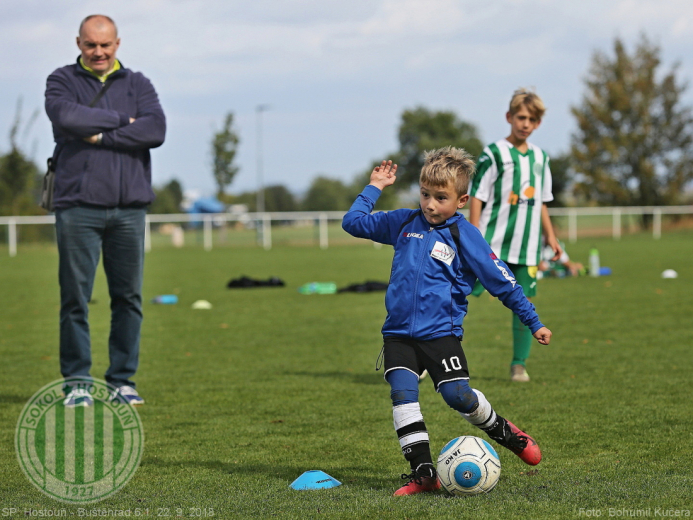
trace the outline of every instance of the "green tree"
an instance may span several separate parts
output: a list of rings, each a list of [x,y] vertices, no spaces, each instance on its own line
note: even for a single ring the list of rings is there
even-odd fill
[[[298,204],[293,194],[284,185],[273,185],[265,187],[265,211],[270,212],[290,212],[299,210]],[[242,204],[247,206],[249,212],[256,212],[257,208],[257,191],[248,191],[237,195],[226,195],[225,202],[230,205],[233,204]],[[272,225],[279,225],[283,223],[278,221],[273,221]]]
[[[243,204],[247,206],[249,212],[257,212],[257,191],[247,191],[237,195],[229,194],[224,197],[223,202],[228,205],[237,204]]]
[[[565,206],[566,202],[565,197],[572,182],[573,177],[572,158],[569,152],[564,154],[553,156],[549,154],[550,160],[550,166],[552,177],[552,192],[554,196],[554,201],[549,205],[556,206]]]
[[[226,186],[230,185],[233,179],[240,169],[234,165],[234,161],[240,139],[233,127],[234,114],[230,111],[226,116],[222,130],[214,134],[212,142],[212,159],[213,173],[217,187],[217,194],[218,198],[223,199]]]
[[[292,193],[283,185],[273,185],[265,187],[265,210],[271,212],[289,212],[297,210],[297,203]]]
[[[660,49],[643,34],[633,53],[629,54],[620,38],[614,41],[613,56],[598,52],[594,54],[581,104],[571,108],[579,129],[572,135],[572,157],[575,171],[582,176],[575,188],[576,195],[594,203],[606,205],[661,205],[678,203],[686,186],[693,178],[693,118],[690,107],[682,106],[681,98],[686,86],[676,79],[677,65],[663,75],[660,72]]]
[[[183,190],[179,181],[174,179],[160,188],[153,187],[156,197],[150,208],[149,212],[153,214],[166,214],[181,213],[181,204],[183,200]]]
[[[343,211],[348,210],[353,201],[351,190],[341,180],[320,176],[314,179],[303,201],[303,209],[307,211]]]
[[[0,157],[0,215],[34,215],[43,212],[39,208],[35,189],[37,181],[41,178],[37,165],[25,155],[18,145],[17,138],[22,126],[21,114],[22,108],[21,99],[18,99],[15,119],[9,134],[10,142],[10,151]],[[24,130],[25,135],[35,119],[35,114]]]
[[[7,154],[0,156],[0,215],[32,215],[40,213],[34,194],[34,188],[37,177],[40,177],[38,168],[34,162],[28,159],[19,148],[13,147]]]
[[[418,182],[420,172],[423,165],[425,151],[437,149],[446,146],[451,146],[463,148],[475,157],[481,153],[483,146],[478,136],[477,128],[472,124],[461,120],[453,111],[431,111],[423,107],[418,107],[412,110],[405,110],[402,115],[398,136],[399,140],[399,150],[390,158],[398,164],[398,180],[393,186],[401,190],[407,190],[413,184]]]

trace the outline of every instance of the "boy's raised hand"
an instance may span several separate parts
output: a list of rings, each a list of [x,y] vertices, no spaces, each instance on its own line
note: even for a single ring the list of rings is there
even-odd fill
[[[551,339],[552,333],[548,328],[542,327],[533,334],[535,338],[540,344],[547,345],[549,344]]]
[[[391,185],[395,182],[396,178],[397,164],[393,164],[391,160],[387,161],[383,160],[380,166],[375,167],[370,178],[370,184],[376,187],[382,191],[386,187]]]

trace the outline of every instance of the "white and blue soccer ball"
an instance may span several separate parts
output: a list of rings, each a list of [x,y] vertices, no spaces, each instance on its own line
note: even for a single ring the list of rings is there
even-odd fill
[[[438,476],[443,487],[450,493],[454,495],[470,495],[490,492],[496,485],[499,479],[501,471],[501,465],[498,455],[492,446],[484,440],[473,436],[462,436],[452,440],[445,445],[441,451],[437,461],[437,468]]]

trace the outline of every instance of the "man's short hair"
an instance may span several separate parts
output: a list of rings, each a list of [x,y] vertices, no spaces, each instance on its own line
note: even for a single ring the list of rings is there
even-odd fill
[[[546,108],[542,100],[532,89],[520,88],[514,92],[509,105],[509,112],[512,116],[519,111],[522,106],[526,107],[530,113],[540,120],[543,118]]]
[[[463,149],[450,146],[424,153],[424,164],[421,171],[419,183],[437,187],[447,187],[451,181],[453,182],[457,196],[465,195],[468,191],[469,183],[475,172],[475,163],[471,155]]]
[[[117,26],[112,18],[106,15],[97,14],[93,14],[88,16],[84,18],[80,24],[78,33],[81,37],[83,27],[85,23],[94,18],[100,17],[105,19],[112,24],[115,30],[116,37],[117,37],[118,31]]]

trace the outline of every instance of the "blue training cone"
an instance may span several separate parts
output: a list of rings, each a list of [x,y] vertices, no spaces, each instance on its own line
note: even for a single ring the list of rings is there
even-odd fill
[[[290,486],[292,488],[296,490],[303,490],[326,489],[339,486],[342,483],[320,470],[310,470],[305,472],[294,481]]]

